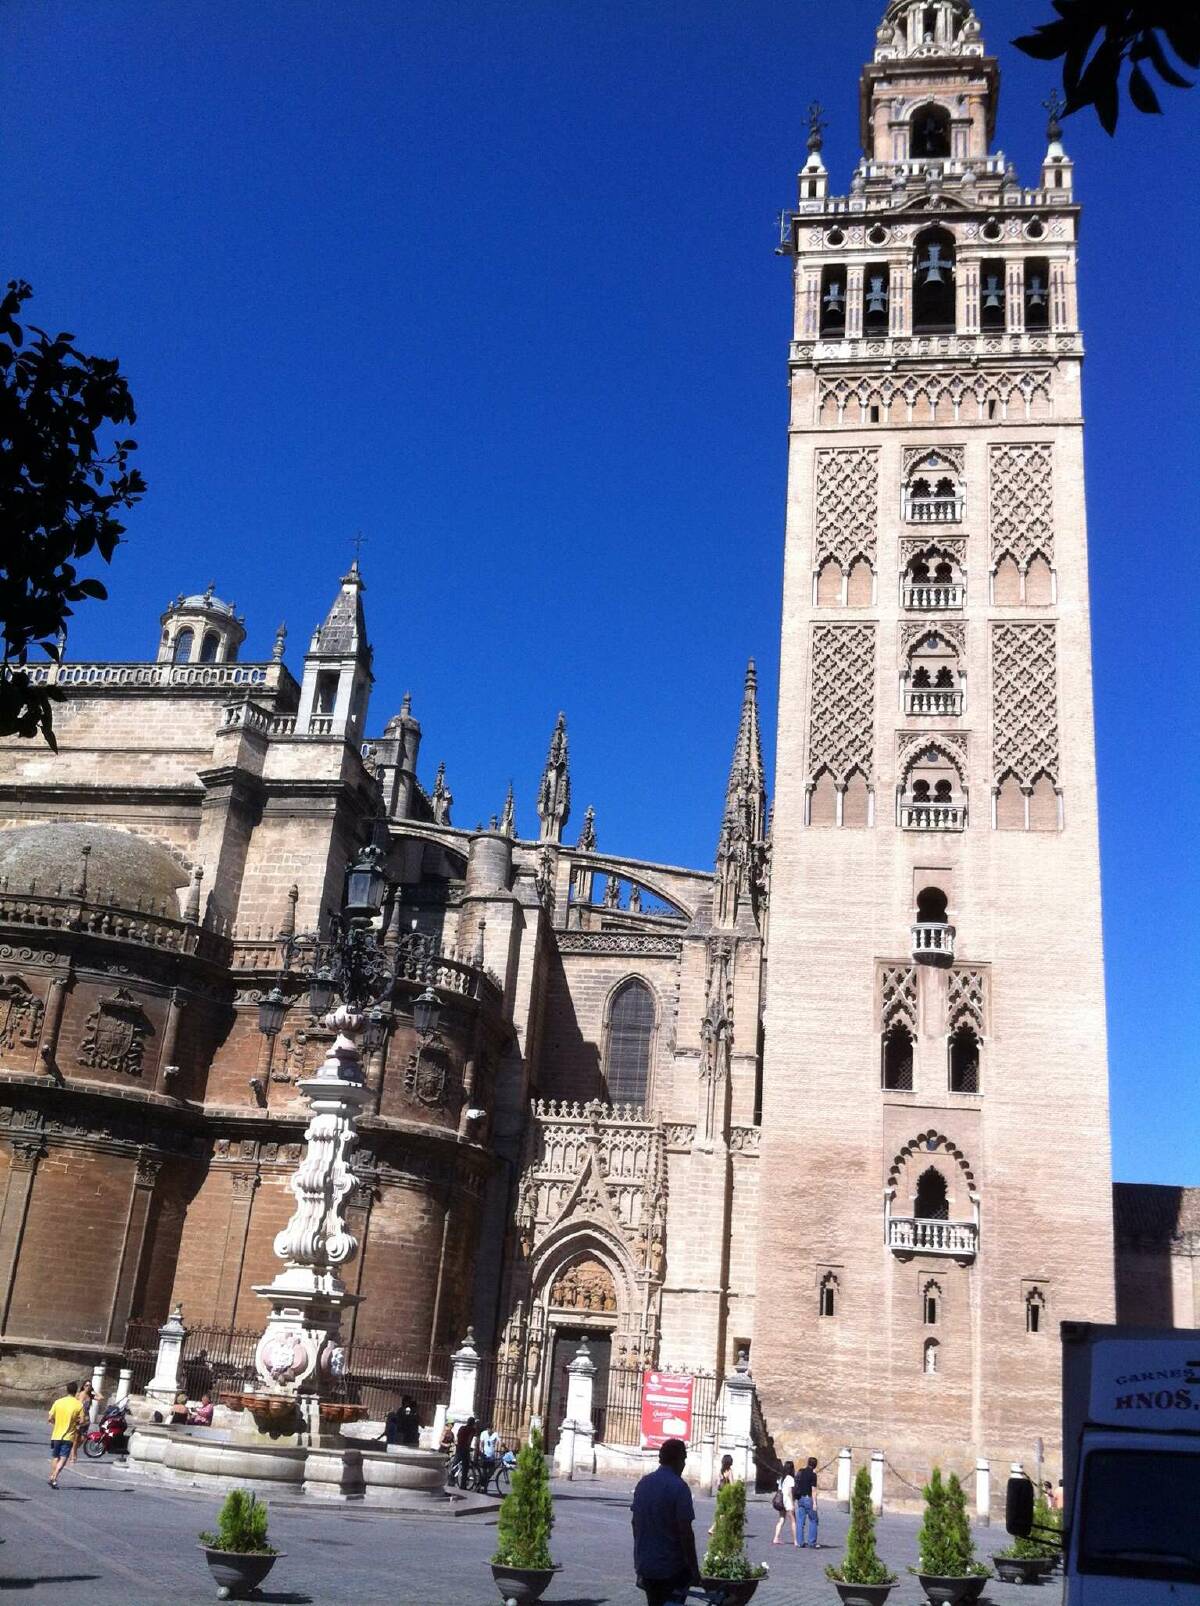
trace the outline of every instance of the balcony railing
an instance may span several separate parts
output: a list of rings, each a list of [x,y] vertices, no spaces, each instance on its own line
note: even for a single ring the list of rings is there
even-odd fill
[[[903,608],[925,612],[955,610],[961,609],[965,603],[965,588],[962,584],[942,582],[934,583],[921,582],[904,584],[902,591]]]
[[[972,1221],[956,1222],[921,1218],[893,1217],[887,1221],[887,1246],[896,1251],[965,1257],[972,1257],[977,1253],[979,1232],[977,1224]]]
[[[904,496],[904,516],[907,522],[926,524],[940,524],[961,522],[965,503],[962,497],[926,496]]]
[[[945,922],[918,922],[911,927],[913,959],[943,958],[952,959],[954,955],[955,927]]]
[[[966,826],[967,812],[965,803],[937,803],[902,801],[899,810],[901,827],[906,830],[938,832],[943,831],[962,831]]]
[[[961,716],[964,704],[962,689],[933,688],[929,689],[906,689],[904,696],[904,707],[906,715],[951,716]]]
[[[287,672],[283,665],[273,661],[265,664],[237,663],[215,664],[195,664],[164,662],[102,662],[30,665],[28,671],[31,683],[92,688],[154,687],[183,688],[259,687],[275,691]]]

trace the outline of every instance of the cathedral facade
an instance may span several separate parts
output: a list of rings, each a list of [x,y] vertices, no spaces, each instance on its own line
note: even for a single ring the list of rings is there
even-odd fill
[[[724,804],[713,798],[715,865],[695,870],[615,854],[571,796],[568,724],[559,716],[536,792],[536,831],[509,799],[487,828],[458,824],[445,771],[429,774],[411,705],[374,724],[364,579],[352,566],[293,677],[282,631],[268,655],[247,660],[238,613],[210,591],[173,600],[147,662],[45,665],[67,697],[56,713],[59,753],[12,741],[0,749],[0,1164],[0,1373],[9,1388],[37,1395],[68,1366],[121,1356],[128,1321],[159,1322],[178,1301],[188,1320],[231,1330],[258,1326],[306,1116],[297,1088],[330,1041],[289,958],[289,938],[318,929],[341,904],[346,867],[368,841],[386,850],[389,887],[379,934],[397,970],[355,1161],[352,1343],[387,1342],[425,1366],[473,1329],[491,1361],[494,1414],[508,1422],[561,1419],[566,1364],[585,1334],[597,1363],[598,1436],[614,1447],[636,1445],[636,1389],[644,1366],[675,1367],[717,1381],[748,1350],[766,1434],[786,1453],[883,1446],[899,1468],[1025,1458],[1058,1435],[1058,1321],[1113,1319],[1114,1271],[1075,270],[1078,206],[1056,126],[1036,185],[1025,188],[994,143],[999,73],[964,0],[892,0],[861,81],[862,156],[845,196],[831,195],[816,123],[780,248],[794,263],[789,477],[774,825],[767,807],[754,667],[745,678]],[[259,1035],[258,1003],[278,987],[289,1005],[277,1037]],[[420,1033],[412,1006],[429,985],[441,1001],[436,1031]]]

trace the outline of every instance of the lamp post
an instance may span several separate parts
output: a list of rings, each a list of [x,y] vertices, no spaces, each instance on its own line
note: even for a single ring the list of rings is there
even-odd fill
[[[325,936],[308,933],[287,939],[285,967],[298,960],[307,979],[311,1012],[337,1034],[316,1074],[298,1083],[311,1108],[303,1156],[290,1185],[297,1207],[273,1247],[283,1266],[271,1284],[254,1288],[271,1308],[254,1357],[261,1389],[248,1409],[255,1422],[251,1435],[270,1429],[271,1437],[314,1446],[337,1438],[337,1424],[332,1421],[322,1429],[322,1401],[330,1395],[343,1309],[356,1303],[338,1273],[358,1252],[358,1243],[344,1221],[344,1203],[354,1183],[348,1161],[357,1141],[354,1124],[368,1096],[358,1045],[371,1054],[385,1046],[390,1016],[379,1004],[392,996],[396,967],[373,927],[387,889],[381,850],[370,846],[361,852],[347,874],[345,905]],[[277,984],[258,1005],[259,1030],[271,1040],[282,1030],[288,999]],[[436,1020],[437,996],[429,985],[422,996]]]

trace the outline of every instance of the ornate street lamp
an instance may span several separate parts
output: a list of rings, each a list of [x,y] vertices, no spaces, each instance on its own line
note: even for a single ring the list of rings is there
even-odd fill
[[[427,983],[426,987],[413,1003],[413,1019],[417,1034],[423,1040],[428,1040],[436,1032],[440,1016],[440,1001],[431,983]]]
[[[278,985],[274,985],[258,1004],[258,1027],[261,1033],[268,1038],[274,1038],[281,1030],[287,1013],[288,1001]]]

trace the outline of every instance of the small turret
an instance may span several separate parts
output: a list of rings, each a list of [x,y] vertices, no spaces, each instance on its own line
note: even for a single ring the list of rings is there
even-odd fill
[[[809,155],[798,179],[798,196],[802,210],[806,202],[823,202],[828,196],[828,173],[821,155],[824,125],[820,103],[814,101],[810,105],[808,113],[810,130],[807,143]]]
[[[244,619],[236,613],[235,603],[222,601],[214,595],[215,585],[211,582],[204,593],[186,596],[181,594],[169,604],[161,617],[161,630],[157,653],[157,662],[194,663],[231,663],[237,660],[238,651],[245,639]]]
[[[374,744],[376,761],[382,777],[386,813],[392,818],[411,818],[414,814],[414,802],[418,787],[417,766],[421,737],[421,727],[412,714],[411,695],[405,691],[399,713],[387,721],[382,739]]]
[[[1047,133],[1048,147],[1042,165],[1042,187],[1047,190],[1061,192],[1068,199],[1073,188],[1073,163],[1065,154],[1062,142],[1062,129],[1060,119],[1066,104],[1059,92],[1054,91],[1043,104],[1048,114]]]
[[[727,788],[722,824],[717,848],[714,924],[726,928],[736,926],[739,907],[748,906],[757,916],[764,888],[763,873],[767,827],[767,802],[757,702],[756,666],[752,658],[747,665],[740,719]]]
[[[540,823],[539,840],[559,843],[570,813],[570,785],[568,769],[568,750],[565,714],[560,711],[552,737],[538,795],[537,808]]]
[[[314,633],[305,659],[296,729],[298,734],[328,737],[355,742],[360,741],[373,677],[362,602],[363,584],[357,558],[341,581],[341,588],[321,626]]]

